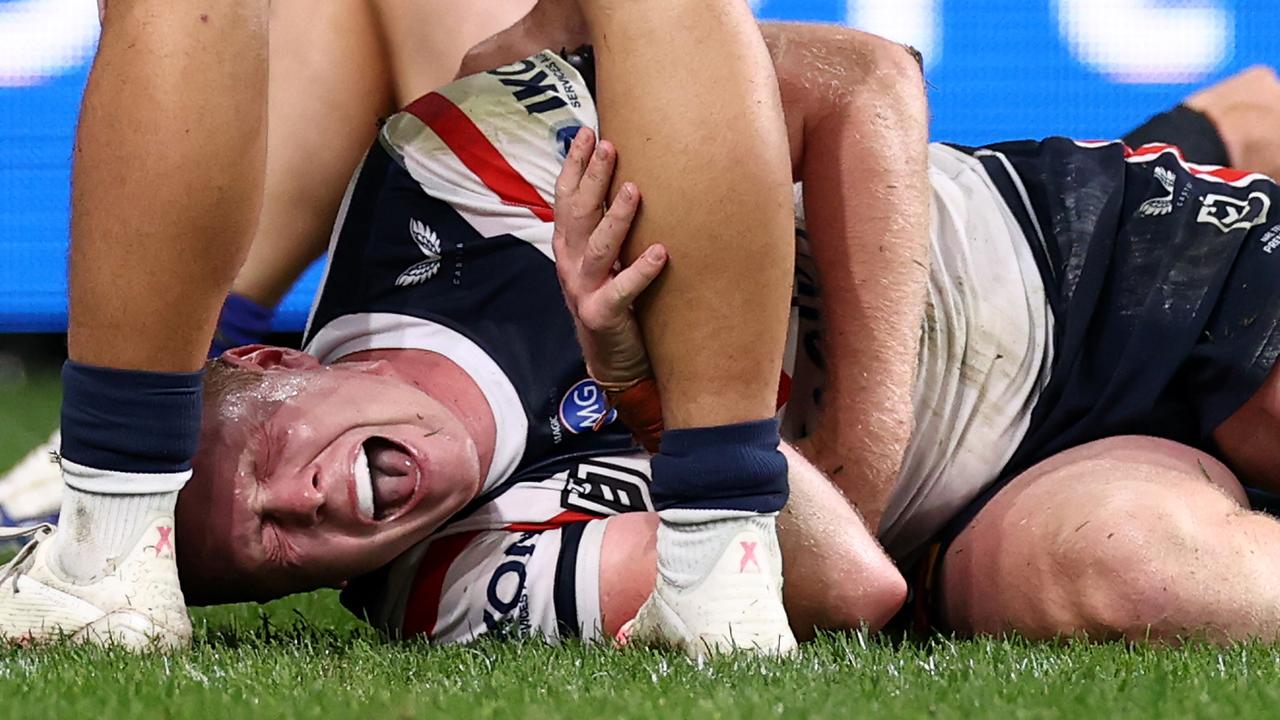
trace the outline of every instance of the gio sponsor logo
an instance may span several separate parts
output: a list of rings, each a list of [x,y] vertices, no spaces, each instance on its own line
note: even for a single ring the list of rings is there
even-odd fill
[[[411,218],[409,228],[410,236],[421,252],[425,255],[426,259],[413,265],[400,274],[394,283],[398,287],[409,287],[418,285],[434,277],[439,272],[441,261],[441,243],[439,238],[433,230],[422,222]]]
[[[588,378],[574,385],[565,395],[560,403],[558,417],[561,427],[574,434],[596,431],[614,421],[617,416],[616,410],[609,408],[604,392],[595,382]]]
[[[1262,192],[1253,192],[1244,200],[1217,194],[1206,195],[1197,219],[1198,223],[1211,224],[1225,232],[1252,228],[1267,221],[1271,204],[1270,196]]]

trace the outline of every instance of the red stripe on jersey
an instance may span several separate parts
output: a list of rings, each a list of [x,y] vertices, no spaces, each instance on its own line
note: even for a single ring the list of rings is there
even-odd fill
[[[601,519],[600,516],[570,510],[566,510],[544,522],[538,523],[515,523],[505,526],[504,530],[515,532],[537,532],[557,529],[569,524],[580,522],[586,522]]]
[[[417,573],[410,591],[401,630],[405,637],[424,635],[429,638],[434,635],[446,576],[453,563],[471,542],[482,531],[473,531],[450,536],[432,542],[427,549],[422,564]]]
[[[553,210],[533,186],[507,160],[463,111],[439,93],[429,93],[409,105],[406,110],[424,123],[440,138],[468,169],[476,175],[504,204],[526,208],[542,221],[551,222],[554,218]]]
[[[1210,165],[1200,165],[1187,162],[1180,148],[1173,145],[1158,143],[1149,143],[1134,150],[1125,145],[1125,158],[1137,160],[1153,159],[1163,153],[1170,152],[1174,154],[1182,166],[1194,175],[1216,179],[1228,183],[1234,183],[1250,178],[1258,173],[1239,170],[1232,168]]]
[[[1172,152],[1177,155],[1178,159],[1183,160],[1183,156],[1179,147],[1173,145],[1161,143],[1149,143],[1135,148],[1131,148],[1125,144],[1125,158],[1145,156],[1154,156],[1166,152]]]

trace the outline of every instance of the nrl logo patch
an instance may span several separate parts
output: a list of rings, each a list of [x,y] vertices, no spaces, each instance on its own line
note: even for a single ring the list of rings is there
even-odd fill
[[[413,265],[406,270],[396,279],[394,284],[398,287],[408,287],[420,284],[434,277],[439,272],[441,261],[441,243],[439,238],[432,229],[420,221],[411,219],[409,229],[411,237],[418,248],[427,258]]]
[[[1199,223],[1214,225],[1224,232],[1251,228],[1267,221],[1272,200],[1267,194],[1260,192],[1253,192],[1244,200],[1216,194],[1209,194],[1205,198],[1197,219]]]
[[[600,461],[588,461],[577,464],[569,471],[566,484],[561,495],[561,506],[566,509],[579,510],[598,515],[610,515],[636,511],[653,511],[654,507],[649,495],[650,478],[641,471],[619,464]]]

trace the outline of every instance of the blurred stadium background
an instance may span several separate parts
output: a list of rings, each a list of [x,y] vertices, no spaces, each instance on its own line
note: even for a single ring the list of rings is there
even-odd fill
[[[927,59],[935,138],[966,143],[1060,134],[1091,138],[1110,137],[1187,94],[1192,88],[1256,63],[1279,62],[1280,14],[1271,0],[752,0],[760,17],[846,23],[916,45]],[[0,333],[56,333],[65,330],[65,258],[68,230],[69,160],[78,105],[97,37],[96,0],[0,0]],[[314,267],[286,300],[276,329],[296,332],[301,326],[319,274]],[[13,337],[0,339],[0,347],[13,345]]]
[[[830,638],[805,650],[804,660],[787,666],[724,661],[705,669],[650,655],[490,645],[423,652],[418,644],[386,646],[337,608],[331,593],[315,593],[268,605],[197,610],[198,647],[189,656],[135,658],[63,647],[43,654],[0,653],[0,717],[76,717],[173,717],[463,717],[753,717],[1030,718],[1075,717],[1174,718],[1273,717],[1280,698],[1280,656],[1272,646],[1155,648],[935,640],[923,646],[853,636]],[[1274,0],[752,0],[760,17],[846,23],[916,45],[927,59],[935,138],[966,143],[1060,134],[1094,138],[1114,136],[1201,86],[1256,63],[1280,63],[1280,8]],[[0,0],[0,472],[47,435],[58,415],[57,363],[63,356],[70,155],[78,103],[98,34],[95,0]],[[313,268],[289,297],[278,317],[278,331],[297,332],[319,275]]]

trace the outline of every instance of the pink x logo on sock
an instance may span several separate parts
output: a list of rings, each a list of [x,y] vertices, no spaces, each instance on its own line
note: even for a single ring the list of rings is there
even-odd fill
[[[755,566],[757,572],[760,571],[760,566],[756,557],[755,551],[757,546],[757,542],[739,541],[743,551],[743,555],[741,559],[739,573],[745,572],[748,564],[749,563]]]
[[[159,540],[153,548],[158,556],[165,550],[173,551],[173,544],[171,538],[173,528],[169,526],[158,526],[157,530],[159,534]]]

